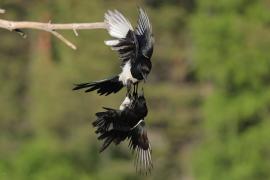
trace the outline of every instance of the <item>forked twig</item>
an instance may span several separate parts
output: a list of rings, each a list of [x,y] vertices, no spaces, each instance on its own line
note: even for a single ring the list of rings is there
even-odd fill
[[[76,46],[68,40],[62,36],[59,32],[56,32],[56,30],[72,30],[77,37],[79,35],[78,34],[77,30],[81,30],[100,29],[106,29],[106,27],[107,27],[105,22],[83,23],[80,23],[54,24],[50,22],[48,23],[35,22],[27,21],[17,22],[19,21],[12,21],[0,19],[0,28],[6,29],[10,31],[20,31],[20,29],[36,29],[46,31],[52,34],[56,37],[62,41],[68,46],[75,50]],[[1,9],[0,8],[0,13],[5,13],[5,10]]]

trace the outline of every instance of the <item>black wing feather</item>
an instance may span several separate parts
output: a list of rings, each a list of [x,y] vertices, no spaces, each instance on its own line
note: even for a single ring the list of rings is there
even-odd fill
[[[141,8],[139,8],[139,13],[138,24],[136,28],[135,32],[138,42],[140,48],[139,49],[139,53],[141,53],[148,58],[152,58],[151,57],[153,53],[154,39],[152,30],[152,26],[150,22],[149,18],[145,11]]]
[[[151,172],[153,165],[151,155],[152,152],[150,144],[147,136],[147,132],[144,126],[145,126],[145,124],[143,120],[142,122],[131,131],[128,138],[130,139],[129,146],[132,151],[135,152],[135,163],[136,169],[139,173],[144,174],[152,173]]]
[[[123,66],[126,62],[130,60],[133,61],[136,59],[138,52],[138,45],[135,33],[130,23],[119,11],[115,10],[116,11],[108,11],[105,15],[105,21],[107,24],[107,29],[110,35],[117,39],[113,40],[105,41],[105,44],[111,47],[111,49],[118,52],[120,60],[122,61],[121,66]]]

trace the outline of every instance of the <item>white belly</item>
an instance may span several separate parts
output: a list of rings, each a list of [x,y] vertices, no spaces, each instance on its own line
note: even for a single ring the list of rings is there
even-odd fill
[[[122,103],[119,108],[119,110],[123,110],[130,105],[132,101],[130,100],[128,96],[127,96]]]
[[[119,80],[123,82],[124,85],[127,85],[127,81],[130,80],[134,83],[136,83],[138,80],[137,79],[132,77],[131,71],[131,67],[130,62],[127,62],[122,69],[122,71],[119,76]]]

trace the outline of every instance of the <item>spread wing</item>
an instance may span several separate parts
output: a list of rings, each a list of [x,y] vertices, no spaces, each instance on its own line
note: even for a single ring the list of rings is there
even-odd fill
[[[141,8],[139,8],[139,15],[138,24],[135,31],[136,36],[138,40],[138,43],[140,48],[140,52],[146,57],[150,59],[151,57],[153,52],[154,40],[151,23],[145,11]]]
[[[147,136],[147,132],[144,126],[146,126],[145,125],[144,121],[140,121],[140,125],[139,123],[130,133],[128,137],[130,141],[129,143],[129,147],[134,151],[135,151],[135,163],[136,169],[139,173],[144,174],[152,173],[151,172],[153,165],[151,157],[151,146]]]
[[[122,61],[122,65],[124,65],[127,61],[136,59],[136,58],[138,51],[138,47],[135,33],[134,32],[133,28],[129,21],[118,11],[117,10],[111,11],[109,10],[105,15],[105,22],[107,25],[108,34],[117,39],[105,41],[105,44],[111,47],[111,49],[118,52],[120,60]]]

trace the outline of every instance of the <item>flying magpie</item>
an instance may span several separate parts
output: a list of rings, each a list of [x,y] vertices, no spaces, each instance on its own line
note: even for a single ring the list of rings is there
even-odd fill
[[[116,145],[127,139],[129,140],[129,148],[134,152],[135,150],[135,162],[136,170],[141,173],[150,173],[153,167],[151,156],[151,147],[147,136],[147,132],[145,126],[144,118],[146,117],[148,112],[146,103],[145,99],[143,95],[138,96],[133,94],[133,97],[129,97],[127,96],[121,105],[119,110],[104,107],[105,111],[96,113],[97,119],[93,122],[93,126],[96,128],[96,134],[99,134],[98,139],[104,142],[99,152],[103,152],[112,142]]]
[[[120,90],[126,85],[129,93],[132,85],[135,85],[138,89],[138,83],[143,80],[145,81],[152,68],[151,58],[153,53],[154,39],[152,31],[152,27],[150,23],[149,19],[145,11],[141,8],[139,8],[139,13],[138,24],[135,31],[129,21],[117,10],[111,11],[109,10],[105,15],[105,22],[107,26],[108,33],[115,39],[105,41],[106,45],[111,47],[111,49],[118,52],[119,58],[121,60],[121,64],[122,72],[115,76],[107,79],[86,83],[78,84],[72,89],[75,90],[82,89],[86,89],[85,92],[88,92],[97,90],[97,93],[101,95],[108,95],[112,93],[116,93]]]

